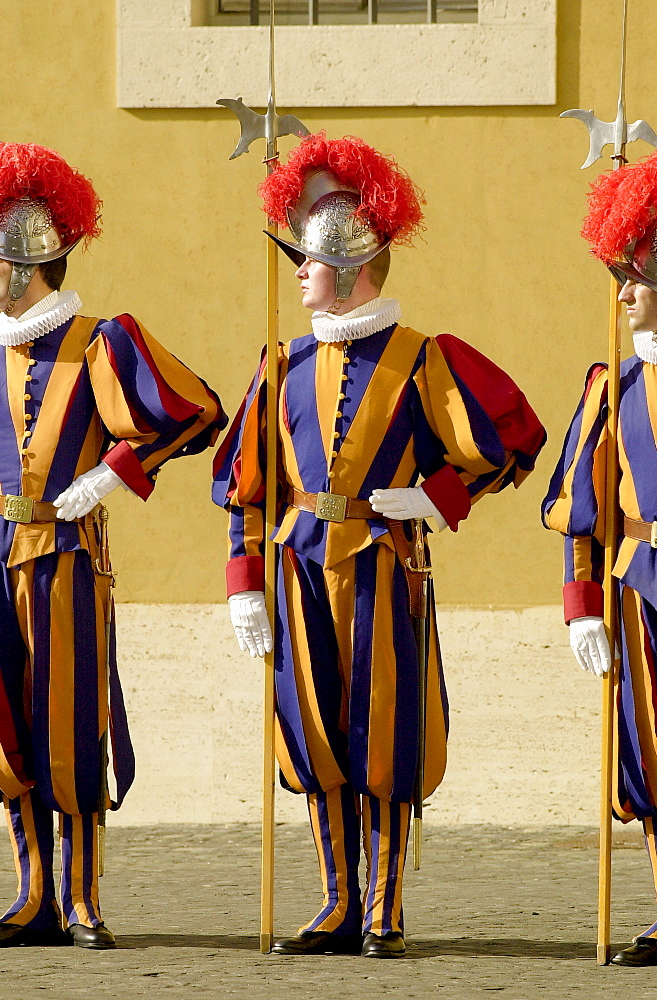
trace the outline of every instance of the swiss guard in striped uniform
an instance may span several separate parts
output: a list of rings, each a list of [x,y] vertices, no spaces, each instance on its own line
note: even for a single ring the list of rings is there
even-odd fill
[[[104,777],[106,731],[110,728],[118,808],[134,777],[134,761],[116,666],[113,628],[106,634],[106,608],[110,597],[98,502],[120,484],[146,501],[152,491],[158,470],[169,458],[198,452],[212,444],[227,421],[216,395],[128,314],[106,321],[85,316],[75,291],[59,291],[66,271],[66,256],[77,243],[98,236],[100,202],[90,182],[54,152],[37,145],[0,143],[0,784],[18,877],[18,897],[0,919],[0,946],[73,943],[86,948],[113,948],[115,938],[103,924],[98,899],[98,813],[110,805]],[[59,814],[62,866],[59,909],[53,875],[53,810]]]
[[[409,177],[394,163],[355,137],[329,141],[322,133],[306,138],[262,186],[265,212],[292,232],[292,240],[278,243],[297,265],[303,305],[312,310],[312,333],[279,347],[280,513],[277,530],[277,612],[275,657],[278,759],[286,786],[306,795],[324,891],[324,906],[294,936],[273,944],[278,954],[360,953],[371,958],[403,956],[402,881],[418,752],[418,658],[403,563],[408,544],[401,521],[426,517],[455,531],[482,495],[521,483],[531,470],[546,435],[522,393],[507,375],[481,354],[453,336],[428,337],[401,324],[400,303],[380,295],[390,262],[390,245],[408,243],[423,219],[417,191]],[[263,599],[263,539],[265,427],[262,365],[217,456],[213,499],[230,512],[231,549],[227,572],[230,613],[242,648],[261,656],[272,640]],[[424,795],[429,795],[442,780],[446,759],[447,703],[437,650],[435,615],[432,607],[428,653]],[[362,898],[358,880],[362,835],[367,863],[367,884]],[[324,520],[324,494],[343,511],[337,520]]]
[[[621,364],[618,440],[619,484],[618,495],[620,543],[613,574],[618,581],[621,668],[614,682],[614,772],[611,800],[615,816],[624,822],[640,819],[657,889],[657,413],[657,153],[640,163],[603,174],[594,185],[582,234],[589,242],[594,255],[608,265],[620,284],[619,300],[625,304],[635,352]],[[571,646],[581,667],[600,676],[611,667],[610,651],[603,624],[603,551],[606,517],[605,498],[607,367],[595,363],[587,373],[583,395],[569,430],[542,510],[545,525],[565,535],[565,567],[564,604]],[[635,938],[632,944],[611,958],[615,964],[635,966],[657,965],[657,920]]]

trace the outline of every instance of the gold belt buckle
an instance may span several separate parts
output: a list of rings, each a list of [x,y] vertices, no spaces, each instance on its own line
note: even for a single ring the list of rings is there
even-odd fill
[[[29,523],[32,521],[34,500],[31,498],[21,496],[5,495],[4,500],[4,518],[9,521],[21,523]]]
[[[317,494],[316,511],[316,518],[334,522],[344,522],[346,515],[347,497],[330,493],[320,492]]]
[[[650,543],[652,548],[657,548],[657,521],[653,521],[651,525],[651,530]]]

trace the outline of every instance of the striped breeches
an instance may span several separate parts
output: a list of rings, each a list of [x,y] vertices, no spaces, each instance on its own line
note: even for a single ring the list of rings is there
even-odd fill
[[[104,610],[88,551],[77,551],[43,556],[9,570],[3,566],[0,581],[0,630],[4,639],[0,647],[0,790],[12,800],[37,785],[42,802],[50,808],[70,814],[95,812],[98,807],[100,763],[100,740],[108,722]]]
[[[403,570],[392,548],[382,540],[328,570],[287,546],[278,546],[276,648],[277,754],[285,779],[293,790],[314,794],[348,783],[360,794],[402,803],[411,801],[417,765],[419,719],[418,702],[418,656]],[[438,658],[434,611],[431,607],[426,710],[425,795],[429,795],[442,780],[446,759],[447,703]]]
[[[60,922],[60,910],[56,900],[53,870],[53,812],[42,801],[37,790],[33,789],[14,799],[3,798],[7,823],[13,850],[18,882],[16,902],[5,912],[0,921],[29,926],[36,930],[45,929]],[[59,814],[59,832],[61,851],[61,884],[60,889],[61,909],[66,925],[74,923],[95,926],[102,921],[98,896],[97,813],[82,815]]]
[[[392,803],[368,796],[359,797],[351,786],[344,784],[327,792],[313,793],[307,797],[312,830],[319,861],[324,896],[322,908],[315,918],[302,927],[299,931],[324,931],[345,935],[355,935],[370,932],[380,935],[390,932],[403,932],[402,883],[411,808],[408,803]],[[367,865],[365,890],[361,900],[359,876],[361,825],[363,844]]]

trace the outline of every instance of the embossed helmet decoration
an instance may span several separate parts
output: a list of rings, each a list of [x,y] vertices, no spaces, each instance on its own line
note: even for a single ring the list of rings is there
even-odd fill
[[[639,163],[602,174],[593,185],[589,197],[589,210],[581,233],[591,246],[591,254],[604,262],[620,284],[630,279],[657,290],[657,152]]]
[[[391,244],[410,245],[412,238],[420,229],[423,216],[420,204],[422,196],[410,178],[392,159],[378,152],[357,137],[328,140],[323,132],[306,137],[290,154],[287,164],[278,166],[260,187],[264,210],[270,219],[292,231],[293,242],[271,236],[298,267],[306,257],[328,264],[336,269],[336,299],[341,302],[349,298],[361,267]]]
[[[34,144],[0,143],[0,258],[13,264],[9,290],[10,301],[15,301],[22,297],[39,265],[66,256],[83,238],[86,243],[101,233],[99,224],[101,203],[90,181],[71,167],[54,151]]]

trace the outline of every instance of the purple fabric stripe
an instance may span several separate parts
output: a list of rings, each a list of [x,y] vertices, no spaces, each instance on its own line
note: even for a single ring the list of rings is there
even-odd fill
[[[408,593],[402,566],[396,558],[393,576],[392,625],[394,650],[396,661],[396,699],[393,744],[393,777],[391,799],[397,802],[411,802],[418,760],[419,707],[419,674],[417,644],[408,605]]]
[[[87,365],[85,360],[68,412],[66,422],[61,429],[44,490],[43,499],[50,502],[69,486],[75,477],[76,467],[81,452],[96,408]],[[105,448],[98,453],[99,458]],[[47,414],[44,419],[48,419]]]
[[[326,919],[330,917],[341,902],[346,902],[344,919],[331,930],[334,934],[351,935],[360,933],[361,925],[361,908],[358,869],[360,857],[360,822],[356,810],[354,792],[350,785],[345,784],[329,793],[321,792],[317,794],[317,808],[320,831],[320,841],[316,843],[316,848],[323,858],[326,871],[328,896],[328,900],[320,912],[305,929],[312,931],[319,927]],[[345,874],[347,901],[340,900],[337,866],[333,850],[333,841],[342,842],[344,849],[347,868]],[[331,826],[328,805],[327,794],[335,795],[336,791],[340,796],[341,810],[339,820],[340,826],[338,830]]]
[[[353,631],[353,653],[350,698],[349,751],[351,781],[358,794],[368,794],[368,766],[369,710],[371,683],[371,669],[378,545],[372,545],[355,556],[355,601]]]
[[[232,466],[241,447],[245,418],[252,406],[257,392],[258,394],[257,406],[260,416],[264,412],[266,397],[266,384],[261,385],[259,393],[259,368],[251,383],[245,398],[242,414],[242,422],[230,428],[227,438],[223,441],[221,448],[224,452],[223,462],[220,468],[215,472],[212,490],[212,501],[219,506],[224,507],[228,503],[227,494],[233,485],[233,471]],[[261,360],[265,355],[265,351],[262,351]]]
[[[657,447],[650,421],[647,417],[648,409],[645,382],[643,375],[643,365],[637,364],[622,379],[623,394],[620,406],[620,424],[623,441],[632,472],[633,485],[636,492],[642,520],[653,521],[657,516],[657,478],[650,472],[657,464]]]
[[[103,335],[109,344],[116,360],[116,366],[120,374],[122,388],[126,398],[145,423],[160,436],[160,441],[175,438],[180,431],[181,426],[194,421],[195,416],[181,424],[170,415],[162,403],[157,382],[149,365],[135,342],[118,320],[100,321],[97,335]]]
[[[33,683],[32,702],[32,743],[34,758],[34,776],[45,804],[52,809],[59,809],[59,805],[55,798],[51,780],[50,757],[50,708],[49,704],[50,682],[50,591],[58,560],[57,554],[48,554],[35,559],[33,584],[34,631]]]
[[[326,873],[326,887],[329,897],[325,905],[320,912],[308,926],[307,930],[312,931],[330,915],[339,903],[336,866],[332,847],[331,834],[326,797],[326,793],[318,792],[316,797],[318,822],[320,831],[319,841],[315,841],[317,850],[322,856]]]
[[[565,437],[563,448],[558,462],[550,481],[547,494],[542,503],[542,515],[544,524],[547,515],[560,494],[564,478],[574,459],[575,452],[580,438],[584,404],[584,396],[582,396]],[[602,427],[602,418],[596,422],[591,436],[597,443]],[[594,523],[593,519],[597,516],[597,506],[588,519],[590,523]]]
[[[287,601],[284,585],[282,560],[279,550],[280,546],[276,546],[277,564],[277,595],[275,641],[274,657],[277,712],[286,746],[297,776],[306,792],[320,792],[320,786],[312,768],[308,748],[306,744],[296,686],[293,655],[290,641],[289,622],[287,612]]]
[[[632,810],[639,818],[657,815],[652,803],[646,786],[641,757],[641,751],[635,714],[631,675],[629,667],[625,623],[621,613],[621,662],[619,674],[618,724],[619,734],[619,799],[621,803],[628,800]],[[649,640],[650,673],[654,676],[655,641],[657,633],[657,612],[643,599],[641,603],[644,623]],[[621,583],[620,588],[621,607],[624,587]]]
[[[130,735],[126,710],[117,666],[116,647],[116,635],[115,618],[111,622],[110,644],[109,698],[112,723],[111,732],[111,740],[113,756],[113,765],[117,789],[117,801],[111,805],[113,809],[118,809],[134,781],[135,775],[135,757]]]
[[[316,492],[328,489],[326,456],[321,434],[315,387],[318,342],[310,335],[291,342],[285,389],[285,399],[291,436],[303,490]]]
[[[364,900],[363,933],[368,933],[371,929],[376,886],[379,872],[380,856],[380,813],[381,803],[379,799],[369,795],[371,829],[370,834],[370,855],[369,880]]]
[[[32,739],[30,729],[25,719],[24,701],[25,672],[28,667],[27,654],[16,613],[10,571],[3,564],[0,571],[0,674],[10,708],[13,725],[15,732],[0,733],[0,741],[7,740],[6,750],[14,750],[17,743],[23,758],[23,765],[27,776],[32,774]]]
[[[397,930],[393,923],[394,901],[398,878],[403,872],[399,873],[400,856],[402,847],[401,842],[401,810],[399,804],[392,802],[383,805],[389,809],[389,856],[383,907],[383,919],[382,934]],[[403,933],[403,919],[400,914],[401,924],[401,929]]]
[[[497,468],[503,467],[506,459],[505,450],[493,423],[481,405],[464,382],[454,370],[450,369],[450,373],[461,396],[467,413],[472,435],[479,451],[490,464]]]
[[[94,877],[94,868],[93,864],[95,832],[92,814],[81,815],[82,825],[82,862],[83,884],[83,899],[91,926],[96,926],[101,922],[102,918],[93,905],[92,896]]]
[[[99,756],[98,709],[98,683],[99,671],[104,671],[104,665],[98,663],[96,636],[96,618],[94,576],[88,551],[75,552],[73,571],[73,651],[74,659],[70,666],[74,676],[74,736],[75,758],[75,786],[78,808],[81,813],[94,812],[98,810],[100,765]]]
[[[3,915],[1,922],[12,922],[30,926],[34,929],[43,929],[56,925],[57,917],[53,871],[53,852],[54,844],[52,818],[52,813],[42,802],[35,788],[31,792],[11,800],[4,800],[8,803],[10,820],[17,847],[20,870],[19,877],[19,894],[17,899]],[[25,828],[22,811],[28,799],[31,803],[37,849],[39,854],[42,872],[41,897],[36,915],[27,921],[21,913],[28,903],[31,879],[31,865],[28,842],[29,838]]]
[[[61,894],[62,908],[67,924],[80,923],[80,918],[75,909],[75,903],[84,907],[91,925],[96,927],[102,920],[100,913],[95,910],[91,898],[94,876],[93,860],[94,842],[94,831],[93,816],[88,814],[75,818],[81,820],[82,833],[78,843],[74,834],[73,818],[67,814],[61,814],[61,845],[62,867]],[[76,855],[79,859],[82,876],[82,899],[73,899],[73,866]]]
[[[349,357],[351,362],[346,371],[349,377],[345,384],[346,399],[342,403],[343,420],[347,428],[353,421],[362,402],[369,388],[372,377],[381,358],[396,328],[395,323],[394,325],[361,340],[354,340],[349,350]]]
[[[294,557],[298,581],[301,591],[305,632],[307,637],[314,688],[320,713],[331,751],[343,775],[348,777],[347,735],[340,730],[339,725],[342,700],[342,680],[338,669],[339,653],[332,613],[328,599],[322,567],[306,557],[296,553]]]

